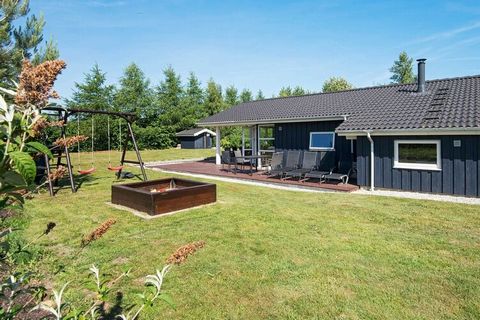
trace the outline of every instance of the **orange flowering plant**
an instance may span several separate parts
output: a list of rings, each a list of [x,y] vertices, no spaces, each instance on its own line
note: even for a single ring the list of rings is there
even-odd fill
[[[0,209],[14,203],[23,203],[23,195],[18,191],[27,189],[32,185],[36,175],[36,166],[31,154],[43,153],[51,156],[50,150],[43,144],[32,139],[38,134],[41,123],[45,121],[40,114],[40,110],[49,104],[49,98],[58,98],[58,94],[52,88],[57,77],[66,66],[65,62],[60,60],[48,61],[34,67],[28,60],[24,60],[18,84],[14,82],[15,89],[0,88]],[[4,95],[9,95],[10,99],[6,100]]]

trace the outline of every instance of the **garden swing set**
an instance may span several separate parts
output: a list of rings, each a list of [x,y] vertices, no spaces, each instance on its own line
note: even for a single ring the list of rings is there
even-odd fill
[[[139,165],[141,172],[141,179],[147,182],[147,176],[145,170],[145,166],[140,154],[133,130],[132,125],[136,118],[135,113],[105,111],[85,109],[67,109],[61,106],[48,106],[41,111],[54,112],[59,121],[63,121],[60,134],[61,138],[66,139],[66,125],[70,116],[77,116],[77,134],[80,135],[80,119],[79,114],[91,114],[91,167],[83,170],[80,166],[81,160],[81,154],[80,141],[77,141],[77,153],[79,166],[78,175],[88,175],[92,174],[96,171],[95,162],[94,147],[95,127],[93,115],[97,114],[102,115],[107,115],[108,149],[108,165],[107,169],[115,173],[117,179],[124,177],[132,177],[133,175],[123,171],[125,164],[134,164]],[[119,123],[119,141],[122,145],[122,152],[119,166],[112,166],[111,161],[111,139],[110,116],[118,117],[126,121],[127,127],[127,135],[122,135],[121,120]],[[78,188],[75,183],[69,150],[68,146],[52,147],[52,155],[57,159],[56,164],[57,169],[62,166],[66,166],[72,192],[76,192]],[[45,154],[45,165],[50,196],[54,196],[53,182],[48,177],[51,175],[50,160]],[[137,159],[135,160],[126,160],[126,153],[130,140],[132,143]],[[66,163],[61,162],[65,157]],[[126,138],[122,142],[122,136]]]

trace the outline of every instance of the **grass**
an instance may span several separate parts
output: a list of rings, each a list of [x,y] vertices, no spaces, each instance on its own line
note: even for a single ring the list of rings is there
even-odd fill
[[[218,202],[213,205],[147,221],[108,206],[111,184],[116,183],[112,173],[106,170],[108,156],[97,153],[97,172],[89,177],[77,194],[72,195],[66,188],[53,199],[44,194],[26,204],[26,214],[31,222],[23,234],[32,239],[41,232],[48,221],[55,221],[58,227],[40,243],[48,252],[40,267],[57,288],[67,280],[74,280],[67,293],[73,299],[81,300],[77,290],[93,262],[105,272],[115,274],[127,267],[133,267],[133,276],[120,284],[126,303],[135,301],[135,294],[143,290],[143,277],[164,265],[166,259],[178,246],[203,239],[207,244],[180,266],[174,266],[163,287],[176,303],[176,310],[160,303],[145,312],[144,319],[465,319],[480,319],[480,207],[459,204],[335,193],[315,194],[271,189],[216,181],[218,188]],[[74,260],[70,255],[78,249],[81,237],[111,216],[118,222],[100,239],[90,245]],[[192,156],[183,150],[144,151],[145,160],[161,160]],[[52,274],[61,263],[67,266],[64,272],[53,278]],[[148,171],[150,179],[164,177],[162,173]]]

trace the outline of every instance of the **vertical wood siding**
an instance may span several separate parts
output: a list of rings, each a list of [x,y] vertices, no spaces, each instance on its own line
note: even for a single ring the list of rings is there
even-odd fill
[[[419,138],[407,136],[396,136],[394,137],[373,137],[375,144],[375,186],[381,188],[396,189],[419,192],[439,193],[480,197],[480,136],[427,136]],[[405,169],[393,169],[394,143],[395,139],[436,139],[441,141],[442,171],[436,171]],[[357,137],[357,166],[358,170],[357,181],[359,185],[370,186],[370,143],[366,137]],[[453,147],[454,140],[461,140],[461,147]]]
[[[309,151],[309,146],[310,132],[334,132],[336,128],[342,121],[330,121],[326,122],[312,122],[290,123],[275,124],[275,148],[277,151],[292,150],[298,150]],[[322,159],[326,156],[329,162],[336,166],[340,160],[348,163],[352,163],[351,142],[344,137],[336,135],[335,138],[335,151],[327,152],[322,152]]]
[[[183,149],[203,149],[204,147],[204,134],[194,137],[180,137],[181,147]],[[211,148],[212,146],[212,138],[210,137],[205,137],[207,140],[207,148]]]

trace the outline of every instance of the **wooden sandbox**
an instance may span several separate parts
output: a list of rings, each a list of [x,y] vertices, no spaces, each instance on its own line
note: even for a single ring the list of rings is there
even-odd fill
[[[175,178],[160,179],[142,182],[138,182],[112,186],[112,190],[111,203],[131,208],[135,210],[144,212],[150,215],[158,215],[211,203],[216,202],[216,185],[214,184],[200,182],[191,180]]]

